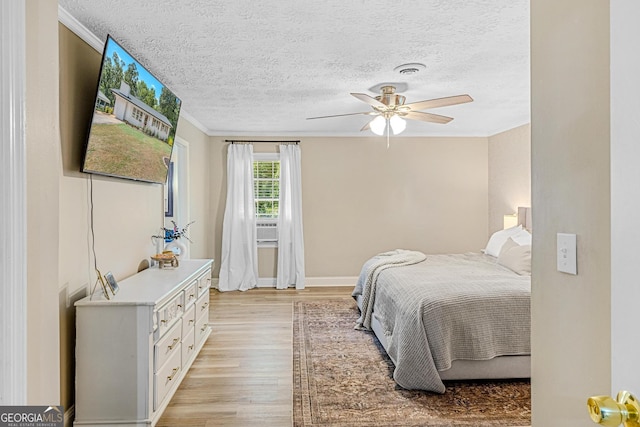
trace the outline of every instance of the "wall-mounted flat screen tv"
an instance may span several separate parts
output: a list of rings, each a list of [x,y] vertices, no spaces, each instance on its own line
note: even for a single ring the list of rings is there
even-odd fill
[[[92,118],[86,143],[85,155],[82,166],[82,172],[90,173],[147,182],[164,184],[166,180],[182,101],[154,76],[109,35],[106,41],[102,59]]]

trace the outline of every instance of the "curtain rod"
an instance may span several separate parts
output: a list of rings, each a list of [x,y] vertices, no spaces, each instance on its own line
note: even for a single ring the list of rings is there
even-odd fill
[[[229,142],[233,144],[236,143],[288,143],[299,144],[301,140],[276,141],[270,140],[225,140],[225,142]]]

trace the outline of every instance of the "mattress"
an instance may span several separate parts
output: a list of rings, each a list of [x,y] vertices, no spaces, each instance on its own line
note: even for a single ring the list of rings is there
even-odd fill
[[[368,296],[374,313],[367,328],[373,330],[395,364],[394,378],[400,386],[410,389],[423,389],[438,392],[444,392],[443,379],[518,378],[530,376],[530,276],[520,276],[496,263],[494,257],[472,253],[451,255],[428,255],[424,261],[412,265],[386,269],[378,274],[374,292],[367,295],[366,287],[354,290],[359,306],[363,307],[363,295]]]

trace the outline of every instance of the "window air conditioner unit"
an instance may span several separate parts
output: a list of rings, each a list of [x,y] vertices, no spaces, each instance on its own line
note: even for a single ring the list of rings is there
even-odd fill
[[[278,230],[276,222],[265,222],[257,221],[257,242],[261,243],[270,242],[278,242]]]

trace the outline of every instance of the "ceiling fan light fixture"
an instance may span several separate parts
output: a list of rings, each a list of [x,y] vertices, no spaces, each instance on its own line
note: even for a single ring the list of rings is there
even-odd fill
[[[397,115],[393,115],[390,119],[390,121],[389,122],[394,135],[397,135],[403,132],[406,128],[406,120]]]
[[[373,133],[380,136],[384,135],[384,133],[386,125],[386,121],[384,117],[380,115],[379,115],[370,122],[370,128]]]

